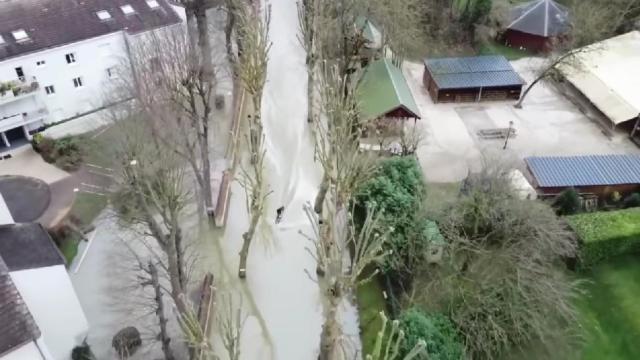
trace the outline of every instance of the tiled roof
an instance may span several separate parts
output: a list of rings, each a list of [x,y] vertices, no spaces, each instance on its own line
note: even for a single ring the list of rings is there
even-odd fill
[[[64,259],[48,234],[40,224],[34,223],[24,223],[20,224],[4,225],[0,226],[0,257],[2,257],[10,271],[16,271],[64,264]]]
[[[545,37],[555,36],[566,32],[570,29],[569,12],[565,7],[551,0],[535,0],[516,6],[511,11],[510,16],[512,21],[508,28],[514,30]]]
[[[135,33],[181,22],[180,18],[165,0],[157,0],[158,8],[152,9],[145,0],[1,0],[0,5],[0,35],[4,41],[0,46],[0,61],[17,56],[49,48],[63,45],[95,37],[122,30]],[[11,33],[18,30],[25,30],[28,36],[27,40],[17,41]],[[128,4],[132,6],[136,13],[129,15],[125,15],[120,7]],[[99,19],[96,13],[104,9],[109,12],[111,18],[104,20]]]
[[[0,256],[0,357],[14,349],[32,340],[39,338],[40,331],[22,298],[15,286],[9,274],[8,269]]]
[[[399,108],[403,108],[407,111],[415,115],[416,118],[420,118],[420,113],[401,69],[392,64],[389,59],[383,59],[374,62],[368,65],[358,85],[357,92],[361,114],[368,120],[377,118]]]
[[[516,72],[506,58],[502,56],[479,56],[475,57],[444,58],[426,59],[425,64],[433,79],[440,89],[454,89],[505,86],[513,86],[522,85],[524,82]]]
[[[640,184],[640,155],[587,155],[585,156],[566,156],[532,157],[525,158],[526,163],[539,186],[544,187],[590,186],[605,185]]]

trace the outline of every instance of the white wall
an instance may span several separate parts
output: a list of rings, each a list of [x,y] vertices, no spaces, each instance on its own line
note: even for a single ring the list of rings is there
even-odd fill
[[[72,349],[83,341],[88,331],[88,323],[64,266],[57,265],[49,267],[10,272],[11,277],[41,331],[43,340],[53,357],[60,360],[69,359]]]
[[[32,341],[8,353],[3,356],[0,356],[0,360],[46,360],[41,354],[35,342]]]
[[[124,44],[124,33],[120,31],[102,36],[10,59],[0,62],[0,81],[17,80],[15,68],[22,67],[26,78],[36,77],[40,85],[39,96],[49,109],[50,114],[48,122],[59,121],[96,108],[102,105],[103,91],[103,81],[110,81],[105,69],[118,65],[126,55],[126,48]],[[72,79],[78,76],[82,77],[84,87],[75,89]],[[71,52],[75,53],[76,63],[67,64],[65,55]],[[55,88],[55,95],[46,95],[43,88],[52,84]],[[45,60],[45,65],[37,67],[36,62]]]

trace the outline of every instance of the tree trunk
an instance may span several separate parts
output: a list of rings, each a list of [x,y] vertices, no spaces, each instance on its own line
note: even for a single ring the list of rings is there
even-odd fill
[[[315,200],[314,206],[314,210],[317,214],[321,215],[323,210],[323,206],[325,199],[327,193],[329,189],[329,179],[327,175],[325,174],[320,185],[320,188]]]
[[[253,210],[251,220],[250,226],[247,232],[242,235],[243,239],[243,245],[240,252],[240,260],[238,276],[243,279],[246,278],[246,268],[249,251],[250,245],[256,229],[259,219],[261,215],[259,211]]]
[[[325,296],[329,297],[329,306],[324,324],[322,328],[320,347],[320,351],[318,356],[318,360],[336,360],[338,348],[338,342],[341,332],[341,327],[337,318],[337,314],[341,297],[340,296],[339,282],[336,282]]]
[[[308,115],[307,119],[308,123],[312,123],[314,116],[314,76],[313,72],[314,70],[312,64],[308,64],[309,67],[307,72],[308,78],[308,86],[307,90],[308,104]]]
[[[226,0],[227,14],[225,29],[225,40],[227,56],[228,60],[235,72],[235,66],[234,68],[235,60],[235,55],[233,51],[233,44],[232,40],[233,33],[235,26],[236,21],[235,14],[235,8],[233,4],[233,0]]]
[[[200,119],[201,123],[201,131],[199,131],[200,140],[199,141],[201,164],[202,162],[203,194],[205,198],[205,205],[207,214],[212,217],[214,216],[215,204],[213,204],[213,192],[211,182],[211,165],[209,155],[209,143],[208,134],[209,130],[208,119],[208,111],[206,108],[202,119]]]
[[[156,315],[159,321],[160,333],[158,334],[158,338],[161,343],[161,347],[164,355],[165,360],[176,360],[170,345],[171,340],[168,334],[166,323],[168,322],[164,312],[164,304],[162,298],[162,291],[159,282],[159,278],[157,269],[154,264],[150,261],[148,265],[149,274],[151,275],[151,284],[153,287],[155,295],[154,299],[156,303]]]
[[[187,309],[184,299],[184,295],[185,293],[183,285],[183,280],[181,275],[182,271],[179,266],[178,256],[175,242],[170,238],[167,245],[165,248],[165,252],[167,256],[167,261],[168,265],[167,267],[171,289],[171,293],[177,309],[180,314],[186,313]]]
[[[522,104],[525,98],[530,91],[540,80],[546,76],[546,72],[545,72],[535,79],[525,90],[518,101],[514,106],[515,107],[519,109],[523,108],[522,107]]]
[[[206,11],[207,11],[206,0],[196,0],[194,5],[195,7],[194,11],[197,22],[198,42],[198,46],[200,50],[201,58],[202,62],[201,67],[206,79],[212,80],[214,75],[214,68],[212,58],[212,52],[210,42],[210,38],[208,30],[208,21]]]

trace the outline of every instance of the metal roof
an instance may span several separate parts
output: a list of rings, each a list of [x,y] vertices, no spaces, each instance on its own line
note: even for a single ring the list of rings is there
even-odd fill
[[[515,86],[524,84],[523,80],[515,71],[507,59],[503,56],[486,56],[428,59],[423,62],[434,80],[440,89],[478,88],[483,87],[510,86]]]
[[[570,29],[569,14],[568,10],[563,6],[551,0],[534,0],[512,8],[510,15],[512,22],[507,28],[531,34],[546,37],[554,36],[565,33]]]
[[[586,97],[616,125],[635,118],[640,112],[640,76],[629,76],[636,73],[640,67],[640,31],[636,30],[587,46],[584,51],[579,52],[571,63],[562,64],[558,67],[568,81],[574,86]]]
[[[525,161],[537,183],[541,187],[595,186],[602,185],[640,184],[640,155],[616,155],[557,156],[541,157],[526,157]]]
[[[360,111],[363,117],[367,120],[375,119],[399,108],[403,108],[417,118],[420,118],[420,113],[412,94],[401,69],[394,65],[391,60],[386,58],[373,62],[367,66],[357,88],[357,93]]]

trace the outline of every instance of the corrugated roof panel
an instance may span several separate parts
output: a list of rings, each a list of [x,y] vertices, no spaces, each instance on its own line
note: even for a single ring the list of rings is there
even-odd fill
[[[614,154],[611,155],[561,156],[539,157],[527,157],[525,161],[540,187],[556,187],[579,186],[634,184],[640,184],[640,155],[624,155]]]
[[[426,59],[425,64],[440,89],[489,87],[522,85],[524,82],[516,72],[506,58],[502,56],[479,56],[475,57]]]

